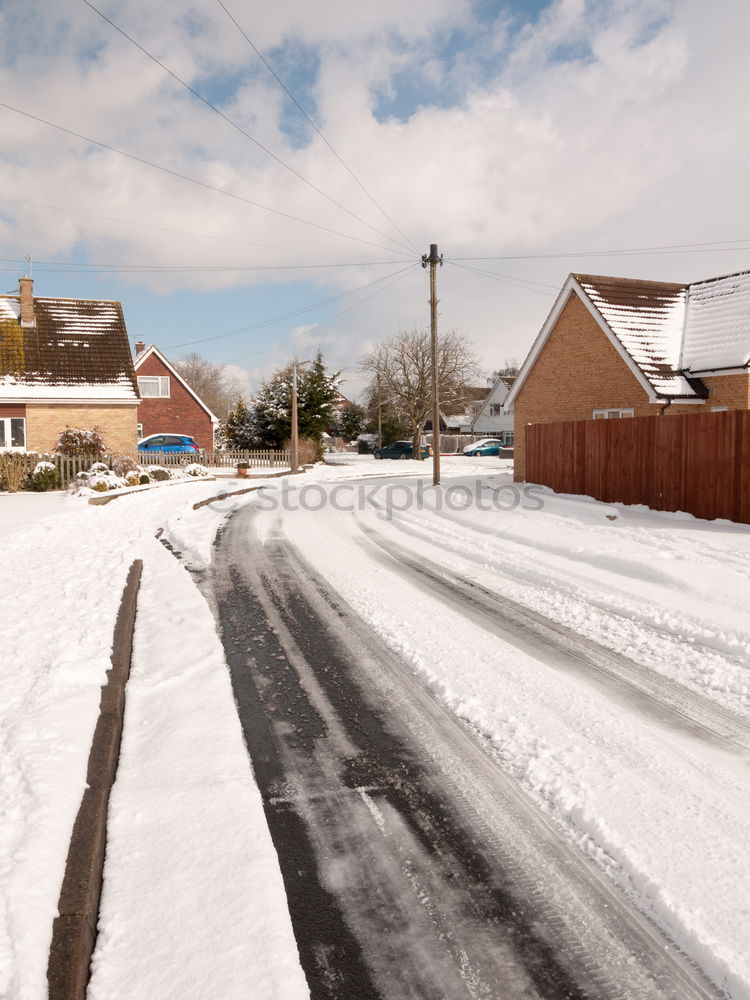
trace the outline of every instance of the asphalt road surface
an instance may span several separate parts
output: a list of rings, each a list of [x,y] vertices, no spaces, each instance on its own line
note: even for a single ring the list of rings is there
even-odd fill
[[[638,1000],[693,1000],[718,996],[690,963],[644,919],[585,857],[563,841],[487,751],[480,736],[458,722],[325,586],[284,538],[280,522],[262,542],[255,534],[253,507],[236,510],[218,536],[213,569],[202,581],[220,626],[243,731],[282,870],[301,960],[313,998],[456,1000],[600,998]]]

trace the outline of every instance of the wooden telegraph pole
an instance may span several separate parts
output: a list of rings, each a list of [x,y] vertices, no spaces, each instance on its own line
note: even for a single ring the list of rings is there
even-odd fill
[[[297,388],[297,363],[296,360],[293,364],[292,390],[291,401],[291,473],[296,474],[298,470],[298,452],[299,448],[298,435],[298,411]]]
[[[438,355],[437,344],[437,305],[438,301],[436,293],[436,268],[439,263],[442,267],[443,257],[438,252],[437,244],[430,244],[430,254],[422,256],[422,268],[430,267],[430,302],[431,324],[431,369],[433,414],[432,418],[433,434],[433,485],[440,485],[440,428]]]

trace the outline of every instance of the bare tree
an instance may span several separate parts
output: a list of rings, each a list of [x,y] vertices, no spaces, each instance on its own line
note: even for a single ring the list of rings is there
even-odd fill
[[[389,402],[395,410],[406,416],[412,434],[412,456],[421,458],[420,438],[432,410],[431,349],[429,331],[410,330],[404,331],[380,344],[360,362],[360,370],[370,377],[370,392],[378,399]],[[466,338],[452,330],[441,334],[438,341],[438,373],[440,398],[453,401],[463,399],[466,394],[466,387],[478,374],[478,365],[472,346]]]
[[[180,361],[175,362],[174,366],[190,387],[220,420],[225,420],[231,408],[240,394],[237,381],[227,376],[225,366],[211,363],[196,352],[192,352]]]

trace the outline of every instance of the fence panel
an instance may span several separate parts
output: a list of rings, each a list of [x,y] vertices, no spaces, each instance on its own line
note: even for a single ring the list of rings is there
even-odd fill
[[[703,518],[725,518],[750,524],[750,411],[731,411],[670,415],[609,420],[593,420],[530,425],[526,430],[526,457],[527,479],[562,493],[582,493],[606,502],[643,504],[655,509],[687,512]]]

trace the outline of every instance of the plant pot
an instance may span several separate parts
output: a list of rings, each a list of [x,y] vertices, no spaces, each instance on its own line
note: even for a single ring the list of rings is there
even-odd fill
[[[239,478],[246,478],[248,470],[246,466],[238,466],[237,470],[237,474]]]

